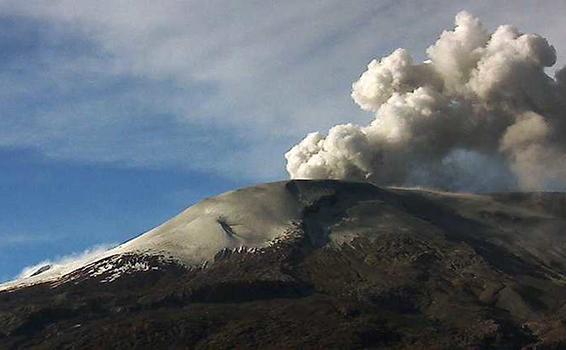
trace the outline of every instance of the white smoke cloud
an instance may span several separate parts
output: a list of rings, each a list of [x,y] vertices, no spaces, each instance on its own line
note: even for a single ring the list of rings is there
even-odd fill
[[[333,126],[326,137],[320,133],[312,133],[286,153],[287,170],[292,178],[323,178],[363,180],[383,185],[426,185],[451,189],[486,190],[518,188],[531,190],[566,187],[566,140],[563,136],[566,129],[566,69],[557,70],[554,78],[546,74],[545,68],[556,64],[556,52],[546,39],[536,34],[523,34],[512,26],[503,25],[490,34],[478,19],[466,12],[460,12],[456,17],[454,30],[443,32],[438,40],[426,50],[429,59],[422,63],[415,63],[407,50],[399,49],[379,60],[373,60],[352,88],[352,99],[364,110],[374,112],[376,117],[367,127],[349,124]],[[504,180],[486,181],[486,175],[495,180],[494,173]]]
[[[0,284],[0,291],[23,285],[32,285],[57,279],[77,269],[100,259],[112,248],[117,244],[104,244],[102,245],[97,245],[81,252],[59,257],[53,260],[46,260],[24,268],[22,270],[14,280]]]

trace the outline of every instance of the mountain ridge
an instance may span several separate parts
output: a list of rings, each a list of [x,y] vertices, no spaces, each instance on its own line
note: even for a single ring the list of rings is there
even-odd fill
[[[188,209],[167,222],[64,276],[38,283],[0,291],[0,345],[9,348],[98,348],[105,347],[138,348],[164,347],[177,348],[271,348],[292,347],[315,348],[529,348],[559,348],[566,345],[566,238],[565,193],[459,194],[427,190],[376,187],[370,184],[329,180],[314,181],[294,180],[250,187],[210,198]],[[201,250],[198,260],[182,260],[188,251],[175,255],[178,249]],[[205,246],[189,246],[192,241]]]

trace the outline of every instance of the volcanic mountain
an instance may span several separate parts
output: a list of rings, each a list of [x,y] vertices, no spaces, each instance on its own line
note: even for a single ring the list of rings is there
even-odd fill
[[[43,266],[27,276],[0,286],[0,348],[72,349],[77,348],[196,348],[392,348],[396,349],[521,348],[566,348],[566,193],[542,193],[459,194],[420,189],[382,188],[366,183],[325,180],[321,181],[296,180],[266,184],[229,192],[194,205],[162,225],[123,244],[81,262],[58,266]]]

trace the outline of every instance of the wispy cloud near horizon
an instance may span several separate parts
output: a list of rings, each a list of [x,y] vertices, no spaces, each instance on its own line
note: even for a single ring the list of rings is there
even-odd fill
[[[117,244],[99,244],[79,252],[69,254],[63,256],[59,256],[49,260],[45,260],[25,267],[15,276],[9,278],[9,282],[0,284],[0,290],[22,283],[29,283],[31,284],[49,280],[59,277],[71,272],[76,269],[97,260],[104,253]],[[44,267],[45,271],[40,274],[35,274]]]

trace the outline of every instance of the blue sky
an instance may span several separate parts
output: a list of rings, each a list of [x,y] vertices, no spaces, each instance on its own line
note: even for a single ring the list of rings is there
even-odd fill
[[[81,251],[98,244],[120,242],[155,226],[200,199],[242,186],[286,178],[283,153],[310,131],[325,130],[339,122],[367,123],[372,117],[356,108],[349,97],[351,85],[372,58],[384,56],[398,47],[408,48],[418,60],[443,29],[451,28],[454,15],[463,8],[480,17],[488,27],[510,22],[526,32],[536,32],[548,38],[559,52],[559,65],[564,64],[566,29],[562,22],[566,7],[564,1],[426,1],[331,1],[100,1],[24,1],[0,0],[0,281],[14,276],[25,266],[44,260]]]

